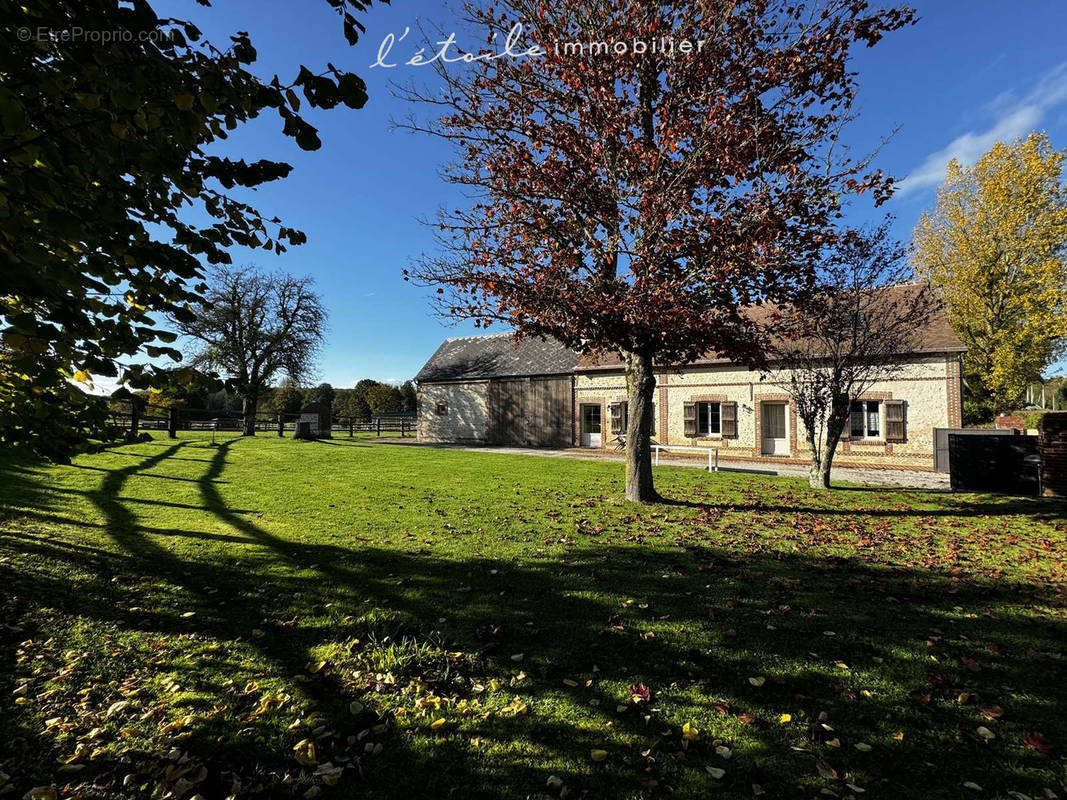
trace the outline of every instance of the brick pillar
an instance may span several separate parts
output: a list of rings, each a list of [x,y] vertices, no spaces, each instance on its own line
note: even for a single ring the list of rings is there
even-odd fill
[[[1041,461],[1041,479],[1042,495],[1049,497],[1067,498],[1067,412],[1049,412],[1042,416],[1038,426],[1039,434],[1038,449]]]

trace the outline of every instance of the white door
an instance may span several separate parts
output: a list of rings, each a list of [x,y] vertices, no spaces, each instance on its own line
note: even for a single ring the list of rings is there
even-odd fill
[[[789,455],[789,448],[787,430],[786,403],[761,403],[762,410],[761,428],[762,442],[761,452],[765,455]]]
[[[602,443],[601,426],[601,406],[597,404],[582,404],[581,409],[581,444],[583,447],[600,448]]]

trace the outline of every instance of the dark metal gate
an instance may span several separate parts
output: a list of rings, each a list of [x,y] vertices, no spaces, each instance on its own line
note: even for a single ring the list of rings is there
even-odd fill
[[[934,453],[935,471],[945,473],[950,472],[949,457],[949,435],[972,436],[995,436],[1014,435],[1016,431],[1010,430],[980,429],[970,428],[934,428]]]
[[[950,479],[952,489],[958,491],[992,492],[1010,494],[1037,496],[1039,492],[1039,475],[1038,438],[1033,436],[1012,435],[1004,436],[989,432],[985,435],[977,435],[952,433],[948,434]]]

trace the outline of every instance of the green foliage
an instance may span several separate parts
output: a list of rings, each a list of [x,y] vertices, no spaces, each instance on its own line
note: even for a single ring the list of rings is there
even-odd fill
[[[1067,152],[1054,149],[1046,133],[1035,133],[1011,143],[998,142],[970,168],[951,160],[945,182],[939,187],[935,209],[923,214],[916,228],[914,255],[917,272],[929,279],[944,300],[953,328],[968,349],[963,358],[963,377],[972,401],[972,418],[1017,407],[1028,384],[1039,381],[1042,372],[1060,355],[1067,327],[1067,190],[1063,183],[1063,161]]]
[[[299,389],[291,385],[285,385],[275,390],[271,399],[271,410],[276,413],[289,414],[293,414],[299,412],[304,403],[304,393]]]
[[[346,420],[350,419],[356,422],[365,422],[370,420],[371,412],[365,394],[353,390],[347,395],[343,409],[343,415]]]
[[[993,421],[997,413],[996,405],[992,399],[987,396],[974,396],[965,392],[963,403],[963,422],[966,427],[977,426]]]
[[[819,494],[793,478],[663,467],[657,473],[662,492],[677,502],[644,509],[616,501],[624,483],[613,463],[334,441],[335,447],[272,437],[219,439],[183,433],[178,441],[163,439],[78,458],[75,467],[49,467],[0,452],[0,660],[6,667],[0,702],[0,769],[18,791],[55,784],[69,800],[181,796],[335,797],[545,798],[549,776],[558,776],[572,798],[659,798],[669,795],[676,798],[750,798],[756,782],[769,798],[869,796],[953,800],[978,795],[961,784],[974,781],[988,798],[1045,797],[1064,777],[1059,748],[1067,739],[1063,669],[1067,536],[1058,502],[882,488]],[[312,740],[317,764],[299,763],[297,745]]]
[[[366,393],[366,400],[372,415],[379,415],[389,413],[394,413],[402,411],[404,406],[404,400],[403,396],[398,388],[387,384],[378,383],[368,389]]]
[[[121,3],[117,0],[60,0],[24,3],[0,0],[4,47],[0,47],[0,268],[5,280],[0,296],[3,368],[0,372],[0,442],[23,442],[57,458],[83,445],[88,435],[99,428],[99,404],[69,392],[66,381],[87,382],[94,376],[124,379],[132,388],[163,387],[182,374],[125,361],[138,355],[178,360],[174,333],[158,327],[162,314],[188,320],[189,306],[201,295],[201,264],[226,264],[231,245],[279,252],[306,239],[302,232],[264,215],[230,193],[288,176],[291,165],[271,160],[248,161],[217,155],[219,142],[240,125],[267,112],[278,115],[283,133],[307,151],[321,146],[316,129],[300,115],[299,91],[310,108],[362,107],[367,98],[362,80],[331,65],[318,73],[302,66],[294,80],[261,79],[250,69],[258,56],[247,34],[238,32],[216,49],[192,23],[157,16],[147,2]],[[327,0],[342,17],[345,37],[354,43],[360,27],[349,8],[365,9],[368,0]],[[206,216],[211,222],[192,224],[190,210]],[[100,32],[121,33],[104,41],[87,34]]]
[[[1023,415],[1024,423],[1024,428],[1027,430],[1037,429],[1041,419],[1047,411],[1035,411],[1033,412],[1027,412]]]
[[[417,391],[412,381],[408,380],[401,385],[399,390],[403,400],[403,404],[402,411],[417,411]]]
[[[304,394],[305,401],[309,403],[313,402],[324,403],[329,405],[333,405],[336,395],[335,389],[328,383],[325,382],[314,388],[306,390]]]

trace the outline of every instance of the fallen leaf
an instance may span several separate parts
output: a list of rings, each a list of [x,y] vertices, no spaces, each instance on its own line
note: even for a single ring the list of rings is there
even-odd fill
[[[607,751],[602,749],[592,749],[590,752],[590,756],[593,761],[598,762],[604,761],[608,755]]]
[[[717,780],[723,778],[727,772],[723,769],[710,766],[706,766],[705,769],[713,778]]]
[[[780,724],[784,724],[790,722],[792,719],[791,714],[784,713],[780,715],[779,720],[778,720]]]
[[[760,687],[764,685],[765,681],[765,677],[761,676],[755,677],[749,677],[748,680],[750,684],[756,687]]]
[[[1021,737],[1024,744],[1038,751],[1046,754],[1051,752],[1053,748],[1044,738],[1042,733],[1036,731]]]
[[[682,727],[682,733],[683,739],[690,741],[695,741],[700,739],[700,731],[687,721]]]
[[[433,730],[437,730],[441,728],[446,724],[446,720],[444,718],[440,718],[430,723],[430,728]]]
[[[305,739],[297,743],[293,748],[296,760],[301,764],[307,766],[313,766],[317,764],[315,745],[311,740]]]

